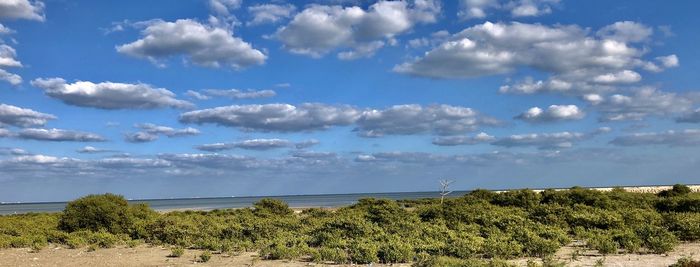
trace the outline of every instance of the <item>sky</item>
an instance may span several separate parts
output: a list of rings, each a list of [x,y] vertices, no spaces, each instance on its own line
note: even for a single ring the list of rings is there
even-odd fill
[[[0,0],[0,202],[69,200],[85,194],[111,192],[131,198],[153,198],[421,191],[438,190],[440,179],[453,180],[453,190],[698,183],[700,156],[700,69],[698,1],[678,1],[462,0],[354,1],[332,0],[303,1],[201,0],[106,1]]]

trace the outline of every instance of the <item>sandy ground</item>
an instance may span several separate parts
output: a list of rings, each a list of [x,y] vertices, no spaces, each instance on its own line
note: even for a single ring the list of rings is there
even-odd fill
[[[281,267],[312,266],[330,266],[332,265],[310,263],[306,262],[274,261],[259,260],[254,253],[246,253],[234,256],[214,254],[209,262],[205,263],[197,262],[197,258],[201,252],[196,250],[187,250],[184,255],[178,258],[168,257],[170,250],[165,248],[142,245],[135,248],[120,247],[89,252],[85,249],[68,249],[60,247],[49,247],[37,252],[32,252],[28,249],[6,249],[0,250],[0,266],[124,266],[258,266]],[[604,259],[604,266],[668,266],[682,257],[689,256],[700,260],[700,243],[686,243],[680,245],[672,252],[667,255],[641,254],[609,255],[605,257],[598,255],[593,251],[582,250],[576,260],[572,260],[572,252],[580,248],[568,246],[563,248],[556,254],[556,258],[567,263],[567,266],[594,266],[598,260]],[[520,266],[526,266],[527,258],[510,261]],[[396,264],[392,266],[411,266],[408,264]],[[371,266],[387,266],[375,264]]]

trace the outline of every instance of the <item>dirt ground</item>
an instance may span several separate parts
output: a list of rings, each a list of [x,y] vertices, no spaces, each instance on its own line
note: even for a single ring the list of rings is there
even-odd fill
[[[85,249],[70,249],[52,246],[37,252],[33,252],[29,249],[0,249],[0,266],[83,266],[87,267],[98,266],[257,266],[266,267],[329,266],[329,265],[304,262],[272,261],[259,260],[254,253],[246,253],[234,256],[214,254],[209,262],[203,263],[195,261],[202,251],[186,250],[184,255],[178,258],[168,257],[170,249],[143,245],[133,248],[122,247],[107,249],[100,249],[90,252]],[[556,258],[567,263],[567,266],[594,266],[598,260],[604,259],[604,266],[668,266],[682,257],[689,256],[700,260],[700,243],[686,243],[680,245],[672,252],[667,255],[641,254],[632,254],[610,255],[604,257],[593,252],[570,246],[564,247],[556,254]],[[511,262],[521,266],[526,266],[527,259],[518,259]],[[579,256],[572,260],[572,253],[579,249]],[[396,264],[392,266],[411,266],[408,264]],[[375,264],[371,266],[386,266]]]

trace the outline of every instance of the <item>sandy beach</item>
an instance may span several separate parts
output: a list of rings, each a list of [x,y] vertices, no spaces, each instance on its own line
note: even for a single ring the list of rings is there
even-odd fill
[[[180,258],[168,257],[170,249],[162,247],[142,245],[134,248],[120,247],[104,249],[88,252],[85,248],[79,249],[68,249],[63,247],[51,246],[38,252],[33,252],[28,248],[16,249],[0,249],[0,266],[6,267],[23,266],[249,266],[272,267],[325,266],[359,266],[357,265],[341,265],[317,263],[300,261],[260,260],[256,253],[243,253],[235,255],[221,254],[214,254],[209,262],[198,262],[197,258],[201,251],[197,250],[187,250]],[[595,266],[596,262],[602,259],[605,266],[613,266],[617,267],[632,266],[664,267],[672,264],[682,257],[691,257],[695,259],[700,259],[700,243],[685,243],[680,245],[670,253],[664,255],[652,254],[622,254],[602,256],[594,251],[582,249],[580,247],[568,246],[562,247],[555,255],[556,259],[567,264],[565,266]],[[526,266],[528,259],[523,258],[509,261],[517,266]],[[391,265],[373,264],[370,266],[410,266],[410,264],[395,264]],[[572,259],[572,253],[578,249],[580,254],[576,259]],[[537,261],[540,259],[531,259]]]

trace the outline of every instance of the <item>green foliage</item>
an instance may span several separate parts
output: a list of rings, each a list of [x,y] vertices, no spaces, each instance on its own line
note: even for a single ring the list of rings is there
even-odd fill
[[[265,198],[253,204],[255,211],[256,215],[270,215],[285,216],[293,214],[293,210],[289,208],[288,204],[280,200],[276,199],[269,198]]]
[[[378,262],[378,256],[377,258],[378,250],[378,245],[373,242],[369,242],[365,240],[356,240],[350,243],[350,258],[351,262],[355,263],[364,264],[370,264],[368,263]]]
[[[685,256],[687,257],[682,257],[675,263],[669,266],[670,267],[700,267],[700,261],[696,261],[692,259],[692,257]]]
[[[171,253],[167,256],[170,257],[181,257],[184,253],[184,249],[181,247],[175,247],[171,249]]]
[[[689,194],[693,191],[688,186],[679,184],[675,184],[672,188],[672,189],[662,191],[657,194],[660,197],[669,197],[684,196]]]
[[[89,195],[70,202],[67,205],[62,214],[58,223],[58,228],[65,231],[70,232],[81,230],[100,231],[106,231],[115,234],[131,234],[136,233],[137,236],[143,233],[134,227],[139,226],[136,222],[149,219],[155,216],[153,211],[144,204],[137,205],[130,207],[126,199],[122,196],[111,194],[104,194],[102,195]]]
[[[200,254],[199,258],[200,262],[207,262],[211,259],[212,255],[210,251],[206,250],[208,251],[205,251],[201,254]]]
[[[262,199],[251,208],[228,210],[172,212],[159,214],[142,204],[130,205],[122,197],[114,195],[92,195],[71,202],[63,213],[0,216],[0,248],[18,247],[40,249],[49,244],[92,249],[112,247],[121,244],[136,246],[141,242],[174,247],[172,255],[177,255],[176,250],[201,249],[204,253],[257,252],[265,259],[306,260],[322,263],[354,264],[383,263],[412,263],[416,266],[507,266],[503,260],[524,256],[542,258],[542,266],[561,266],[556,261],[547,261],[555,252],[575,238],[587,241],[588,246],[604,254],[646,252],[667,253],[680,241],[700,241],[700,194],[676,189],[675,193],[661,196],[627,192],[621,189],[604,192],[579,188],[567,190],[548,190],[538,193],[528,190],[498,193],[479,189],[462,197],[448,198],[441,205],[439,199],[428,199],[397,201],[382,199],[362,199],[356,204],[334,210],[310,209],[295,214],[284,202],[273,199]]]

